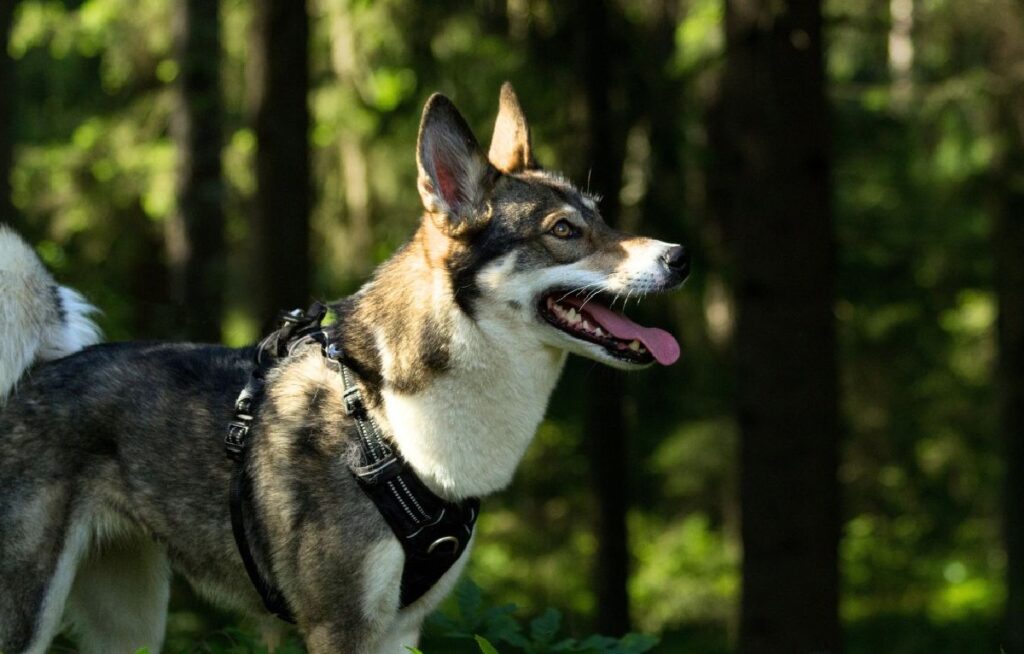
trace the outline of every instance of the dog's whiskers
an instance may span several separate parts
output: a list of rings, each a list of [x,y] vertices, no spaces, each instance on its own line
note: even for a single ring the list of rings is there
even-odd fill
[[[591,287],[599,285],[604,282],[599,281],[597,282],[593,282],[577,288],[568,291],[555,302],[560,302],[566,298],[572,295],[576,295],[581,294]]]
[[[594,291],[585,299],[581,305],[581,309],[585,307],[587,303],[603,290],[599,288]]]
[[[609,305],[609,308],[614,308],[615,303],[619,298],[621,294],[621,291],[615,293],[615,295]],[[625,309],[625,306],[623,306],[623,309]]]

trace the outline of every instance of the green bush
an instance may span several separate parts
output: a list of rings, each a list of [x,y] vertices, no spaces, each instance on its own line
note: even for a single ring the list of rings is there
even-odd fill
[[[639,654],[651,650],[659,641],[653,636],[631,633],[620,639],[598,635],[592,635],[579,639],[561,635],[562,615],[557,609],[549,608],[526,624],[515,616],[519,608],[513,604],[485,607],[480,588],[470,580],[465,580],[455,590],[455,610],[447,613],[438,612],[429,617],[425,626],[425,651],[412,650],[421,654],[433,654],[429,643],[447,641],[443,651],[478,652],[485,654],[545,654],[559,652],[571,652],[589,654]]]

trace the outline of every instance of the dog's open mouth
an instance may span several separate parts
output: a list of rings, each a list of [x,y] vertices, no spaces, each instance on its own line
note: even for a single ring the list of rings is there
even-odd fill
[[[663,365],[672,365],[680,356],[680,347],[675,338],[668,332],[658,328],[641,326],[624,315],[609,308],[609,298],[602,294],[592,297],[584,297],[560,291],[546,294],[540,302],[540,314],[553,326],[575,338],[602,346],[612,357],[639,364],[646,364],[656,361]]]

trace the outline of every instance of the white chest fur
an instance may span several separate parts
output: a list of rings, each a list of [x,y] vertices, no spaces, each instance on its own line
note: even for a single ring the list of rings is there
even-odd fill
[[[530,337],[502,321],[473,321],[461,318],[451,342],[450,368],[423,391],[408,395],[385,390],[383,395],[386,420],[402,453],[416,471],[435,491],[452,498],[487,495],[508,485],[545,412],[548,400],[567,357],[563,351],[523,340]]]

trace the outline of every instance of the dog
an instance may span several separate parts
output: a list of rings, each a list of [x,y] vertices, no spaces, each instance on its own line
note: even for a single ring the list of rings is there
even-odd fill
[[[679,288],[689,272],[689,256],[682,246],[622,233],[603,223],[596,199],[537,164],[525,116],[510,84],[504,84],[490,150],[485,153],[451,100],[435,93],[424,107],[415,153],[423,214],[415,234],[355,294],[330,305],[338,320],[322,330],[335,344],[365,403],[365,414],[432,495],[452,503],[493,493],[507,486],[539,423],[569,352],[624,370],[675,362],[680,348],[668,331],[638,325],[612,308],[616,301]],[[252,375],[254,349],[178,343],[99,343],[91,307],[74,291],[57,285],[25,243],[9,230],[0,230],[0,394],[0,602],[0,652],[42,654],[60,629],[68,627],[85,653],[117,654],[162,648],[171,570],[179,572],[203,595],[216,603],[259,616],[267,615],[236,547],[226,495],[237,465],[224,456],[223,437],[238,395]],[[399,653],[417,644],[422,620],[450,592],[469,556],[463,554],[415,602],[402,603],[403,545],[353,473],[358,438],[339,371],[318,347],[296,347],[267,370],[243,465],[252,487],[247,530],[259,569],[284,597],[310,653]]]

